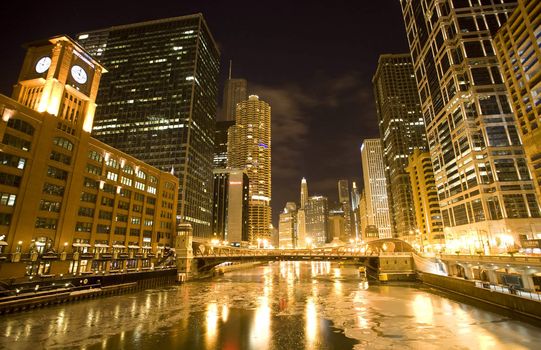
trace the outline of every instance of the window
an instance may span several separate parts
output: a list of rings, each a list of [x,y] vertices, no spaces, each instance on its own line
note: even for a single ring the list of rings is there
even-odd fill
[[[105,206],[113,207],[114,205],[114,199],[106,197],[102,197],[101,200],[101,204]]]
[[[84,179],[84,186],[88,188],[90,188],[97,189],[99,186],[99,182],[90,178],[86,177]]]
[[[19,187],[21,182],[21,176],[14,175],[0,172],[0,184],[6,185],[8,186]]]
[[[11,128],[19,131],[31,136],[34,134],[35,129],[32,125],[25,121],[19,119],[13,118],[12,118],[8,120],[7,126]]]
[[[141,213],[142,211],[142,207],[141,205],[133,204],[132,209],[135,212]]]
[[[83,192],[82,191],[81,197],[81,201],[85,202],[96,203],[97,197],[97,195],[91,193]]]
[[[98,224],[97,227],[96,232],[99,233],[110,233],[110,226],[108,225]]]
[[[140,229],[136,229],[132,228],[130,230],[130,236],[139,236],[140,234]]]
[[[134,195],[134,200],[141,201],[141,202],[144,201],[145,197],[143,194],[139,193],[136,192]]]
[[[136,174],[137,177],[144,180],[145,178],[146,180],[146,175],[147,177],[146,173],[140,170],[138,170]]]
[[[141,218],[139,217],[132,217],[131,220],[131,224],[138,225],[141,223]]]
[[[107,166],[111,167],[116,169],[119,168],[119,164],[117,160],[113,158],[109,158],[106,162]]]
[[[127,189],[122,188],[120,191],[120,196],[129,198],[130,196],[131,198],[131,191]]]
[[[36,217],[35,228],[50,229],[56,229],[58,220],[53,218],[44,218],[38,217],[37,219]]]
[[[132,179],[127,178],[123,176],[121,178],[121,183],[128,186],[132,186]]]
[[[149,219],[145,219],[144,221],[144,225],[147,226],[153,226],[153,220]]]
[[[123,201],[119,201],[117,206],[118,206],[119,209],[128,210],[129,210],[129,202]]]
[[[7,153],[1,152],[0,155],[0,164],[20,169],[24,169],[26,161],[26,159],[18,156],[9,154]]]
[[[94,217],[94,212],[95,212],[94,208],[82,207],[80,207],[78,213],[79,216],[90,217]]]
[[[11,221],[12,215],[7,213],[0,213],[0,225],[6,226],[10,225]]]
[[[63,163],[67,165],[70,165],[71,163],[71,157],[55,151],[52,151],[50,155],[50,160],[52,160]]]
[[[138,190],[143,190],[144,192],[145,188],[145,184],[137,181],[135,183],[135,188],[140,189]]]
[[[14,206],[15,204],[16,199],[17,195],[16,194],[6,193],[0,193],[0,205],[10,206]]]
[[[92,223],[82,222],[77,222],[75,227],[75,231],[78,232],[91,232],[92,230]]]
[[[147,197],[147,203],[153,205],[155,205],[156,201],[156,199],[151,197]]]
[[[31,142],[10,134],[6,132],[3,138],[2,143],[24,151],[29,151],[31,148]]]
[[[64,194],[64,190],[65,190],[64,186],[47,183],[44,183],[43,189],[43,193],[53,195],[59,196],[63,196]]]
[[[116,193],[116,191],[115,186],[110,184],[104,183],[102,190],[107,193],[111,193],[112,194]]]
[[[108,211],[99,210],[99,218],[102,219],[108,220],[112,220],[112,212]]]
[[[107,176],[106,174],[107,179],[114,181],[117,181],[118,177],[118,174],[108,171],[107,172]]]
[[[67,139],[62,137],[55,137],[53,140],[53,144],[57,145],[58,146],[67,150],[72,151],[73,147],[73,143]]]
[[[103,158],[103,156],[99,153],[93,150],[90,150],[88,154],[88,158],[100,163],[102,162]]]
[[[87,164],[86,167],[86,171],[89,173],[97,175],[101,175],[101,170],[100,168],[96,166],[91,164]]]
[[[120,235],[126,235],[127,231],[127,228],[125,227],[117,227],[119,226],[115,227],[115,232],[113,233]]]
[[[68,176],[68,172],[55,167],[49,166],[48,165],[47,176],[61,180],[66,180]]]
[[[134,171],[132,167],[128,165],[126,165],[123,169],[123,171],[127,174],[132,175],[130,174],[134,174]]]
[[[152,186],[148,186],[147,188],[147,192],[151,193],[152,194],[156,194],[156,188]]]
[[[40,210],[44,211],[55,212],[60,212],[61,207],[61,203],[59,202],[45,200],[41,200],[40,203],[40,207],[39,205]]]
[[[128,216],[126,215],[121,214],[117,214],[116,219],[117,222],[128,222]]]

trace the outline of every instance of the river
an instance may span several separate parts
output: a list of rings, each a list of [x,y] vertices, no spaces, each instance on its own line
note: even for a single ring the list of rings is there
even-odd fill
[[[235,350],[240,349],[268,350],[323,349],[491,349],[539,349],[541,342],[541,328],[497,313],[449,299],[438,292],[416,284],[369,285],[359,279],[356,269],[327,262],[280,262],[228,273],[216,278],[184,284],[55,306],[14,314],[0,316],[0,349],[184,349],[188,350],[211,349]]]

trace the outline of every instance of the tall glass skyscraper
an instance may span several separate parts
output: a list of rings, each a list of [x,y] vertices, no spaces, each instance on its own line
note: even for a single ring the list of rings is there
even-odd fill
[[[195,236],[210,237],[212,216],[212,167],[218,74],[219,70],[219,50],[201,14],[185,16],[119,26],[78,34],[78,41],[84,47],[110,71],[103,77],[97,100],[98,106],[92,134],[102,141],[160,169],[174,172],[180,180],[179,193],[178,218],[193,225]]]
[[[405,169],[408,164],[408,158],[416,147],[426,152],[427,146],[425,128],[410,54],[386,54],[379,57],[377,70],[372,80],[373,84],[380,130],[388,189],[387,190],[392,230],[394,235],[410,241],[419,223],[416,223],[413,203],[412,192],[409,177]]]
[[[516,3],[506,0],[449,0],[445,1],[427,0],[400,0],[421,101],[421,107],[427,131],[427,136],[448,247],[454,250],[473,251],[488,243],[493,251],[513,251],[524,236],[541,231],[540,212],[530,172],[526,163],[523,149],[493,46],[493,36],[514,9]]]

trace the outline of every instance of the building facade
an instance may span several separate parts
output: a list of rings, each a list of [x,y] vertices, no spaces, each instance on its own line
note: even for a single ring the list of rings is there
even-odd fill
[[[248,100],[247,87],[247,81],[244,79],[232,79],[230,71],[229,78],[225,83],[223,95],[222,112],[223,120],[228,121],[235,121],[236,115],[236,105],[240,102]]]
[[[344,217],[344,238],[347,240],[354,236],[353,231],[353,216],[351,198],[350,196],[349,181],[344,179],[338,181],[338,199],[341,205]]]
[[[329,210],[328,217],[328,234],[330,243],[335,243],[339,244],[349,241],[345,233],[345,220],[344,213],[341,209],[339,210]]]
[[[415,149],[409,157],[409,162],[406,168],[411,184],[413,195],[413,205],[416,222],[416,226],[411,228],[413,235],[408,236],[408,242],[417,248],[417,250],[434,252],[441,251],[445,246],[445,239],[439,204],[433,171],[431,161],[430,153]]]
[[[416,226],[413,205],[412,192],[408,175],[405,169],[408,163],[408,158],[416,147],[427,151],[425,128],[410,53],[406,54],[386,54],[379,57],[377,70],[372,80],[383,150],[389,208],[393,235],[407,240]]]
[[[297,212],[297,237],[295,241],[295,247],[300,248],[304,248],[306,245],[306,240],[307,236],[306,231],[306,205],[308,201],[308,196],[309,198],[308,191],[307,180],[303,177],[301,181],[300,196],[300,204],[299,208]]]
[[[213,238],[231,243],[239,243],[248,241],[248,216],[249,210],[248,206],[249,190],[249,181],[245,171],[236,169],[214,169],[214,175],[213,198]]]
[[[295,248],[296,234],[297,222],[296,217],[297,211],[297,207],[296,203],[292,202],[287,202],[285,207],[282,213],[280,213],[279,220],[279,248]]]
[[[507,21],[500,29],[494,38],[494,42],[505,83],[508,90],[527,158],[530,166],[530,171],[533,175],[538,198],[541,198],[541,70],[541,42],[539,38],[541,30],[541,3],[534,1],[518,0],[516,8]]]
[[[448,245],[458,246],[461,251],[474,251],[479,237],[488,237],[490,248],[495,252],[515,251],[522,237],[541,233],[539,205],[515,120],[493,46],[494,35],[512,12],[516,4],[508,1],[487,2],[454,0],[450,1],[422,1],[402,0],[401,4],[420,97],[441,211]]]
[[[227,167],[228,137],[229,128],[234,125],[235,125],[235,121],[217,121],[216,124],[214,143],[214,148],[213,169],[222,169]]]
[[[97,99],[98,106],[92,134],[99,140],[165,171],[173,171],[179,179],[178,219],[192,224],[194,237],[211,238],[212,204],[212,167],[218,74],[219,70],[219,51],[201,14],[185,16],[118,26],[79,34],[78,41],[110,71],[104,75]]]
[[[329,242],[328,235],[328,201],[326,197],[322,196],[310,196],[307,201],[305,210],[306,218],[306,247],[309,248],[322,246]]]
[[[236,117],[236,125],[231,127],[229,132],[228,167],[243,169],[247,172],[250,184],[249,189],[250,193],[249,212],[249,239],[252,243],[258,239],[270,239],[271,211],[270,203],[271,199],[271,108],[269,104],[260,100],[258,96],[252,94],[247,101],[243,101],[237,104]]]
[[[391,223],[389,212],[386,180],[382,146],[380,139],[365,139],[361,146],[361,155],[365,197],[366,205],[366,224],[364,227],[374,226],[378,229],[378,238],[388,238],[392,237]]]
[[[355,181],[352,182],[351,197],[352,219],[352,238],[357,239],[361,239],[360,232],[360,195]]]
[[[27,53],[12,99],[0,95],[0,136],[2,143],[0,170],[0,190],[2,198],[0,206],[0,232],[2,251],[9,258],[0,264],[0,278],[14,278],[26,275],[40,275],[151,269],[171,246],[176,230],[176,214],[178,179],[171,174],[157,169],[90,137],[95,108],[95,100],[103,67],[72,39],[62,36],[26,45]]]

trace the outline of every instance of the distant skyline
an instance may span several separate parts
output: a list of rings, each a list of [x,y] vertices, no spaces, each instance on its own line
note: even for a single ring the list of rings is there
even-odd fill
[[[81,3],[59,1],[47,6],[35,6],[20,2],[2,3],[0,9],[9,15],[2,23],[7,34],[3,40],[5,53],[0,58],[0,93],[10,96],[21,67],[24,53],[22,44],[60,34],[67,34],[73,37],[78,32],[143,21],[202,12],[221,51],[220,100],[224,82],[228,77],[229,60],[233,60],[232,77],[248,79],[248,94],[256,94],[271,105],[272,113],[273,222],[276,226],[278,215],[287,201],[299,201],[300,179],[306,177],[310,187],[310,193],[328,196],[331,203],[337,200],[337,183],[339,179],[357,180],[360,184],[361,173],[360,146],[363,138],[379,137],[371,80],[380,54],[408,52],[404,26],[398,0],[387,0],[364,2],[337,1],[330,3],[312,3],[275,1],[258,5],[258,12],[251,1],[193,1],[173,2],[157,0],[151,4],[124,1]]]

